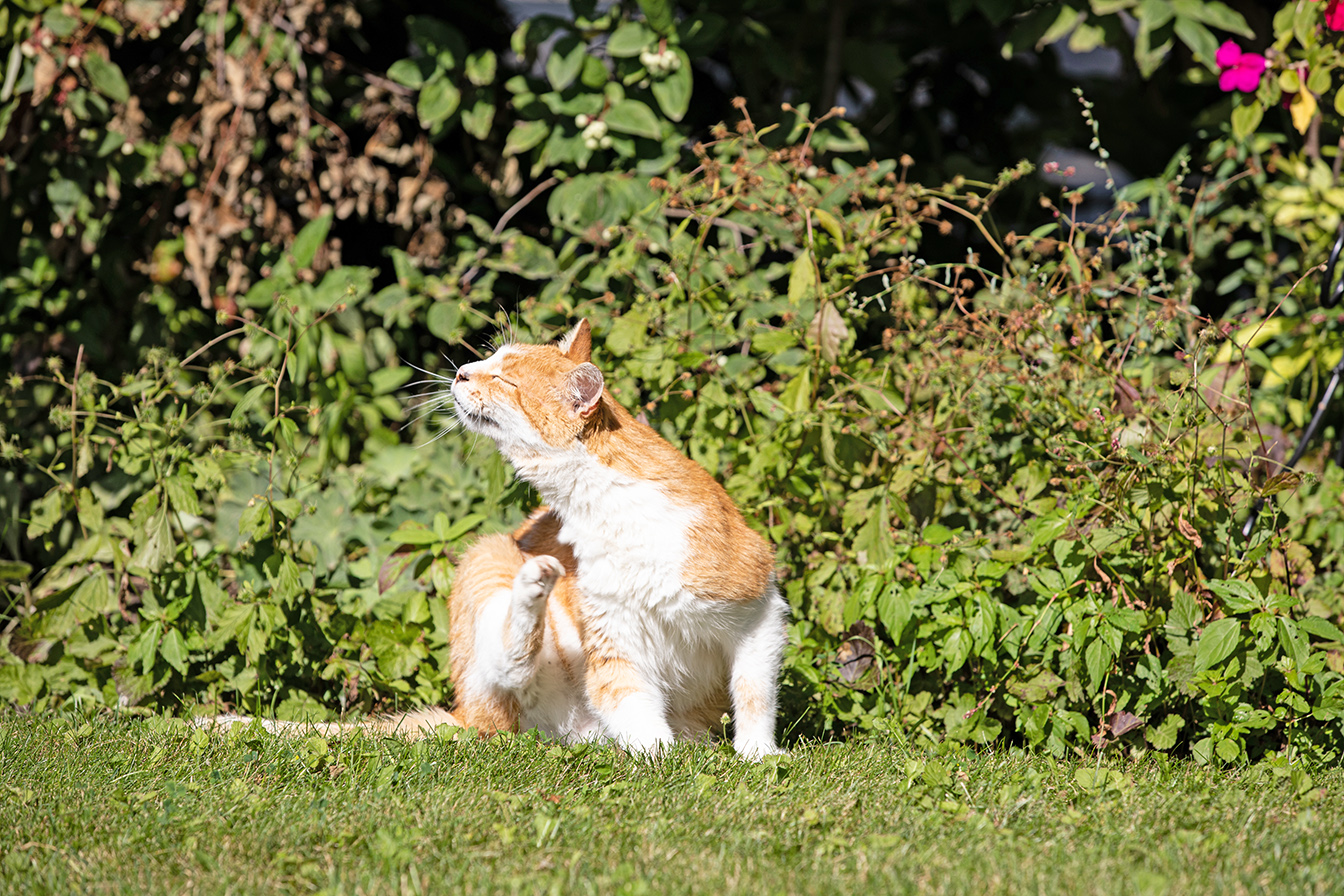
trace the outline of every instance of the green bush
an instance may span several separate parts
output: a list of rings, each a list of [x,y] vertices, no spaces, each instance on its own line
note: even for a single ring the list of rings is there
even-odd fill
[[[6,169],[27,186],[6,196],[19,230],[8,258],[0,345],[14,361],[0,408],[0,577],[10,598],[0,642],[0,697],[24,705],[137,706],[187,712],[226,705],[293,718],[448,701],[445,601],[457,549],[480,532],[508,527],[537,501],[488,447],[445,433],[444,372],[492,338],[551,339],[580,316],[591,319],[613,394],[719,477],[780,550],[781,583],[793,609],[783,721],[795,735],[878,730],[977,742],[1008,738],[1055,753],[1110,747],[1189,752],[1202,761],[1238,762],[1289,749],[1334,758],[1344,744],[1344,635],[1339,632],[1343,475],[1283,472],[1272,457],[1320,393],[1313,376],[1339,356],[1336,337],[1318,334],[1311,267],[1332,235],[1322,229],[1287,253],[1294,213],[1321,166],[1268,133],[1239,133],[1227,105],[1224,134],[1128,189],[1100,219],[1083,218],[1086,188],[1044,194],[1034,164],[922,185],[911,157],[867,161],[867,137],[838,111],[787,104],[778,114],[740,99],[735,125],[691,131],[706,63],[725,47],[714,13],[644,3],[529,20],[503,45],[425,14],[396,24],[407,39],[376,68],[322,66],[324,42],[354,41],[357,7],[336,5],[302,23],[205,3],[195,21],[154,20],[206,44],[157,65],[207,68],[174,108],[147,69],[115,65],[154,38],[128,5],[8,20],[29,51],[0,101],[0,124],[43,164]],[[1179,24],[1211,4],[1145,4],[1136,58],[1151,72],[1166,28],[1203,53],[1212,28],[1246,29],[1240,18]],[[341,264],[362,231],[387,234],[385,266]],[[1275,499],[1249,543],[1238,529],[1257,497]],[[163,93],[137,112],[116,78]],[[1094,107],[1084,100],[1080,122],[1103,152]],[[1073,18],[1036,36],[1045,43],[1080,32]],[[121,142],[88,136],[127,122],[138,132]],[[37,96],[54,63],[62,95]],[[1028,36],[1035,12],[1009,21],[1011,34]],[[980,3],[989,19],[1016,6]],[[352,133],[370,149],[352,161]]]

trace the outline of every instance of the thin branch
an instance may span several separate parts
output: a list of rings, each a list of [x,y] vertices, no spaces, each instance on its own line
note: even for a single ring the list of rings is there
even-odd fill
[[[534,187],[503,213],[492,232],[492,238],[498,237],[510,220],[542,193],[559,183],[559,179],[552,175]],[[476,262],[463,276],[460,281],[460,287],[465,290],[480,272],[481,268],[480,262],[485,256],[487,250],[483,247],[478,253]]]

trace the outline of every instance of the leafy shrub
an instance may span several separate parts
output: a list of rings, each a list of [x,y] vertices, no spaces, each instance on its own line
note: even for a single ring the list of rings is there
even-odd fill
[[[517,68],[499,45],[426,15],[402,23],[414,51],[375,70],[320,70],[318,45],[354,29],[334,6],[300,29],[295,3],[264,23],[228,5],[205,4],[192,28],[208,35],[207,70],[186,109],[148,114],[129,154],[74,142],[86,117],[109,129],[130,111],[108,72],[78,74],[59,104],[35,95],[40,61],[117,55],[150,36],[118,3],[59,34],[45,16],[23,26],[58,38],[31,56],[5,114],[30,116],[50,166],[22,176],[75,183],[73,213],[16,192],[17,260],[0,344],[16,361],[4,388],[0,515],[7,592],[0,697],[30,706],[235,704],[289,718],[448,700],[445,598],[458,545],[482,529],[508,526],[536,500],[490,451],[441,434],[441,371],[502,331],[549,339],[581,315],[592,320],[613,393],[714,473],[780,548],[781,582],[795,613],[786,671],[786,724],[801,734],[883,729],[979,742],[1005,736],[1053,752],[1126,744],[1232,763],[1282,749],[1338,754],[1343,691],[1339,471],[1303,477],[1277,469],[1274,452],[1311,403],[1312,373],[1338,356],[1334,341],[1307,330],[1316,290],[1300,252],[1278,252],[1291,228],[1292,178],[1321,179],[1262,132],[1179,155],[1161,176],[1135,184],[1099,220],[1084,219],[1085,188],[1038,196],[1034,165],[921,185],[913,158],[861,161],[867,138],[840,113],[791,103],[774,118],[743,100],[735,127],[713,126],[687,148],[701,68],[724,44],[712,9],[678,18],[652,2],[529,20],[513,34]],[[1140,17],[1151,42],[1171,30],[1201,48],[1222,4],[1198,3],[1166,21],[1145,3]],[[335,182],[350,161],[344,137],[394,128],[412,152],[368,156],[367,182]],[[386,268],[344,264],[353,221],[392,227]],[[239,118],[187,136],[172,123],[209,109]],[[1237,530],[1256,497],[1277,500],[1248,544]],[[104,291],[74,285],[125,251]],[[1087,24],[1051,7],[1050,41]],[[238,190],[195,192],[218,169]],[[303,207],[268,203],[302,181]],[[1233,304],[1225,320],[1200,310],[1220,294]],[[229,233],[202,223],[207,212],[244,223]],[[1312,262],[1323,255],[1324,230],[1300,246]],[[308,144],[302,110],[327,118]],[[246,62],[240,96],[219,94]],[[1146,70],[1164,54],[1135,44]],[[1245,268],[1238,279],[1223,268],[1224,251]],[[979,3],[990,19],[1013,5]],[[186,218],[166,219],[168,196]],[[545,40],[557,49],[533,68]]]

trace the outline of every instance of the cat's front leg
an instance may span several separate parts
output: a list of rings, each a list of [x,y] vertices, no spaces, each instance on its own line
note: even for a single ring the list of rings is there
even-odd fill
[[[662,695],[645,683],[639,671],[633,663],[612,649],[608,643],[589,648],[586,667],[585,685],[590,705],[601,721],[609,736],[621,746],[634,752],[650,754],[673,742],[673,733],[666,717],[666,701]]]
[[[735,646],[731,656],[730,693],[733,705],[734,748],[741,757],[754,761],[766,756],[785,752],[776,745],[776,714],[778,678],[787,637],[785,618],[787,608],[773,584],[766,595],[759,599],[758,615]]]

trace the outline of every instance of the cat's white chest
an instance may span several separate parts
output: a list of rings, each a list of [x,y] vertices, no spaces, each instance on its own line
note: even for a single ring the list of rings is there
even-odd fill
[[[673,503],[656,483],[623,474],[585,455],[556,464],[534,465],[524,473],[563,520],[558,539],[572,547],[578,567],[578,582],[583,593],[599,601],[616,600],[646,610],[676,599],[683,593],[682,576],[689,549],[689,531],[699,515],[697,510]]]

